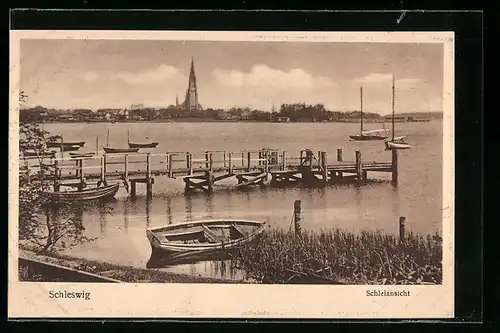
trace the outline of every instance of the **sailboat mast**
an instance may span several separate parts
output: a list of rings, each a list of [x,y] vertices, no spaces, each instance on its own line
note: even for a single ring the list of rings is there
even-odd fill
[[[127,135],[128,143],[130,143],[130,136],[129,129],[127,129]]]
[[[395,77],[393,73],[392,84],[392,139],[394,142],[395,134],[394,130],[395,128],[395,118],[394,120],[395,114]]]
[[[109,148],[109,127],[107,130],[106,144]]]
[[[361,130],[360,134],[363,135],[363,89],[364,88],[360,87],[360,132]]]

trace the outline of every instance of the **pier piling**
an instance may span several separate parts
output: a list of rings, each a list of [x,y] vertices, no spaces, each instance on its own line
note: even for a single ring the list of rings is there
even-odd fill
[[[357,180],[360,181],[361,181],[362,177],[362,171],[363,173],[362,167],[361,152],[359,151],[355,151],[355,156],[356,172]]]
[[[399,239],[400,243],[404,243],[405,241],[405,224],[406,218],[403,216],[402,215],[399,219]]]
[[[299,235],[301,230],[301,224],[300,226],[301,216],[301,200],[295,200],[294,205],[294,225],[295,235]]]
[[[341,149],[337,149],[337,161],[342,162],[343,158],[343,150],[340,148]]]
[[[320,158],[321,164],[321,168],[323,185],[324,184],[326,185],[328,181],[328,167],[327,158],[327,154],[326,152],[322,152],[320,153],[321,159]]]
[[[391,168],[392,170],[392,183],[395,185],[397,185],[398,181],[398,156],[397,149],[393,149],[391,150],[392,154],[392,164]]]

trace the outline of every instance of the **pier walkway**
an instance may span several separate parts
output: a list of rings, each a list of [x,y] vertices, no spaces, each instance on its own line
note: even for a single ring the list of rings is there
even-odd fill
[[[152,187],[155,177],[160,176],[184,180],[186,191],[197,189],[212,193],[214,183],[226,179],[233,178],[238,182],[233,188],[240,188],[255,185],[264,186],[271,177],[270,183],[285,185],[296,182],[303,182],[307,184],[328,184],[347,178],[359,181],[367,180],[368,172],[388,172],[392,174],[392,182],[397,184],[398,176],[398,159],[397,150],[391,150],[392,156],[391,161],[383,162],[363,161],[361,151],[355,151],[354,161],[344,161],[342,149],[338,149],[335,161],[330,162],[327,152],[321,151],[314,152],[309,149],[302,150],[298,157],[288,157],[286,151],[274,149],[260,149],[262,150],[233,152],[221,151],[208,151],[199,153],[181,152],[155,153],[135,153],[123,154],[119,153],[96,155],[91,157],[71,158],[20,158],[20,171],[28,169],[42,178],[40,171],[40,160],[44,169],[43,180],[53,182],[55,192],[62,186],[74,187],[79,190],[94,182],[98,186],[112,182],[122,182],[128,191],[130,184],[131,196],[136,196],[136,183],[145,183],[147,196],[152,196]]]

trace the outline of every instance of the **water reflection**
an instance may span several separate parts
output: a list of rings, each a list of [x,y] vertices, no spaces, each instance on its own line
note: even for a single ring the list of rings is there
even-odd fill
[[[124,232],[126,233],[128,232],[129,220],[129,206],[127,202],[125,201],[123,202],[124,216]]]
[[[171,225],[173,220],[172,215],[172,200],[170,196],[167,196],[166,201],[166,214],[167,224]]]
[[[150,226],[150,217],[151,201],[153,200],[145,200],[145,204],[146,222],[146,228],[149,228]]]

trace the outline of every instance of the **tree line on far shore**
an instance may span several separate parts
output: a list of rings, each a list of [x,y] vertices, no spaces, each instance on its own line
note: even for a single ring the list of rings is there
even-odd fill
[[[62,110],[45,108],[41,106],[20,109],[20,122],[35,122],[44,120],[51,121],[112,121],[141,120],[148,121],[166,119],[198,118],[203,119],[226,120],[275,121],[279,119],[292,122],[300,122],[346,121],[361,118],[360,110],[344,111],[334,111],[328,110],[321,104],[293,103],[289,104],[281,104],[278,111],[273,108],[271,112],[257,109],[234,107],[226,110],[209,108],[202,110],[189,110],[171,105],[166,108],[109,109],[105,108],[95,110],[85,109]],[[380,114],[366,111],[362,113],[365,119],[369,120],[384,119]],[[436,117],[428,112],[414,112],[405,115],[429,116]]]

